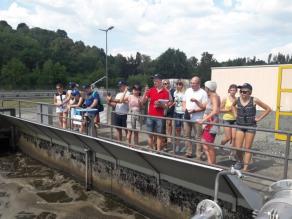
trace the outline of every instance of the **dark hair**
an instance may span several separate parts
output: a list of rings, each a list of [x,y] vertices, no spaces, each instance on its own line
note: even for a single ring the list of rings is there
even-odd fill
[[[57,86],[61,88],[65,88],[64,87],[62,83],[57,83],[56,86],[57,88]]]
[[[238,88],[236,84],[231,84],[228,89],[228,91],[231,89],[236,89],[237,91]]]
[[[142,89],[141,86],[139,84],[135,84],[135,86],[134,84],[132,88],[134,91],[134,89],[138,91],[139,93],[139,97],[141,94]]]

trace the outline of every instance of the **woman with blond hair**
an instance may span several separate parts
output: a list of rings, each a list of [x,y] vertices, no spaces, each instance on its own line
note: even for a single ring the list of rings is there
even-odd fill
[[[182,102],[183,102],[184,94],[185,90],[183,81],[179,80],[176,83],[176,89],[174,93],[174,100],[173,105],[175,106],[174,111],[174,118],[181,119],[183,119],[184,113]],[[176,119],[175,124],[176,136],[179,137],[181,136],[181,131],[183,123],[182,121],[177,121]],[[177,138],[176,140],[176,144],[174,145],[179,146],[179,141]],[[174,148],[174,153],[176,152],[176,148]]]

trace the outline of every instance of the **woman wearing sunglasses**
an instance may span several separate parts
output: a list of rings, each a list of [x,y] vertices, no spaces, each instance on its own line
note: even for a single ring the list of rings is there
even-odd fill
[[[240,97],[234,102],[232,107],[233,111],[236,116],[236,124],[240,126],[246,126],[246,128],[237,128],[236,132],[235,143],[235,148],[242,148],[244,142],[245,149],[250,149],[254,139],[256,130],[252,129],[249,129],[249,127],[256,127],[258,122],[268,115],[271,111],[271,108],[256,97],[251,96],[252,92],[252,87],[249,83],[245,83],[237,88],[241,89],[240,90]],[[251,153],[246,151],[243,158],[243,152],[237,150],[236,157],[237,161],[234,167],[236,169],[243,169],[243,171],[249,171],[248,166],[250,162],[251,158]],[[264,111],[260,115],[256,116],[256,105],[264,109]]]
[[[60,83],[59,82],[56,86],[56,92],[54,96],[54,104],[56,107],[56,112],[58,116],[59,120],[59,127],[62,128],[66,128],[67,124],[67,115],[68,111],[67,106],[67,93],[64,89],[63,85]]]

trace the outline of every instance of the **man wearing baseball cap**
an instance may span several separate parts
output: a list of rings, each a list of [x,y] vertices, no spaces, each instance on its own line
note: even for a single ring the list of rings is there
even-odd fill
[[[121,100],[125,98],[123,97],[127,97],[131,94],[127,91],[124,95],[124,93],[127,87],[127,83],[123,80],[119,80],[117,84],[120,92],[116,95],[115,99],[114,99],[110,96],[107,97],[107,104],[110,106],[114,107],[115,109],[113,116],[113,125],[118,126],[125,128],[127,127],[127,114],[129,109],[128,105],[128,101],[123,101]],[[116,128],[116,137],[118,141],[122,141],[122,128]],[[126,136],[127,134],[127,129],[126,131]]]
[[[169,91],[163,87],[162,82],[162,78],[160,74],[156,74],[151,77],[153,80],[154,86],[149,89],[145,88],[145,92],[143,96],[142,102],[145,103],[148,99],[149,101],[148,111],[148,115],[153,116],[160,117],[164,117],[164,111],[167,107],[168,105],[167,104],[170,99]],[[147,131],[152,133],[157,132],[155,133],[163,134],[163,123],[162,119],[158,118],[148,117],[146,123],[147,127]],[[156,137],[152,134],[148,134],[148,144],[150,148],[155,149],[154,142],[154,137]],[[161,136],[157,136],[157,149],[159,152],[162,148],[162,145],[163,137]]]

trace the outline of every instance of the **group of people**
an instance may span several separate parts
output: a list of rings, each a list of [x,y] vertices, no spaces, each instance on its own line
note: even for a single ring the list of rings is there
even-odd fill
[[[99,123],[99,112],[103,110],[101,106],[100,97],[98,92],[93,90],[91,85],[84,85],[80,91],[79,86],[76,82],[70,82],[68,86],[70,88],[66,91],[64,90],[64,86],[61,82],[56,85],[56,92],[54,96],[54,104],[56,107],[56,111],[58,118],[59,128],[67,128],[68,124],[68,117],[72,118],[69,122],[72,128],[77,130],[81,133],[85,133],[86,127],[89,121],[84,118],[91,118],[92,122]],[[84,110],[84,113],[79,112],[78,109],[88,109],[88,112]]]
[[[238,86],[234,84],[230,85],[228,89],[228,95],[222,100],[216,92],[217,84],[215,81],[207,81],[204,85],[204,89],[201,88],[201,81],[199,77],[195,76],[190,81],[190,87],[186,88],[182,80],[177,80],[175,88],[171,88],[169,80],[163,80],[160,74],[152,75],[153,85],[150,89],[146,84],[143,92],[141,85],[137,84],[130,88],[125,81],[118,81],[119,92],[114,97],[108,92],[106,99],[108,106],[113,107],[114,111],[112,115],[112,124],[116,129],[116,137],[117,141],[122,141],[124,129],[128,143],[132,147],[132,137],[134,145],[139,145],[139,131],[141,130],[143,123],[142,113],[145,105],[147,108],[146,128],[148,136],[148,145],[151,149],[159,151],[164,150],[167,145],[168,137],[171,137],[173,128],[176,136],[174,154],[179,147],[182,129],[185,140],[186,151],[185,156],[189,158],[195,157],[201,160],[207,160],[209,164],[216,164],[216,151],[213,144],[219,129],[219,114],[223,113],[224,135],[221,141],[221,146],[229,143],[232,147],[250,149],[252,145],[255,135],[257,123],[270,113],[271,109],[269,106],[257,98],[252,96],[252,86],[247,83]],[[95,122],[99,122],[99,117],[100,97],[98,92],[92,90],[90,85],[83,86],[83,92],[79,91],[77,83],[70,83],[68,91],[64,91],[63,84],[56,84],[57,91],[54,97],[54,102],[59,119],[59,126],[63,128],[67,128],[68,121],[67,120],[69,111],[71,114],[71,118],[82,117],[76,112],[76,108],[98,109],[91,112],[87,112],[86,116],[91,116]],[[231,157],[235,159],[235,168],[247,171],[251,158],[251,153],[235,150],[231,152]],[[82,121],[79,129],[82,134],[85,130],[86,122]],[[263,109],[262,113],[256,114],[257,106]],[[194,140],[196,149],[194,154],[192,143]],[[175,118],[175,122],[169,118]],[[73,127],[77,125],[73,121]],[[237,128],[233,127],[236,123]],[[237,94],[239,88],[239,96]],[[192,131],[194,134],[192,138]]]
[[[201,88],[201,81],[199,77],[193,77],[190,82],[190,87],[186,89],[182,80],[177,80],[175,89],[170,87],[169,80],[163,80],[160,74],[156,74],[152,77],[153,83],[153,87],[146,86],[142,95],[142,87],[136,84],[129,90],[127,85],[124,81],[120,81],[118,85],[120,91],[113,99],[109,94],[107,98],[107,103],[114,108],[113,124],[117,129],[117,140],[122,141],[122,129],[125,128],[128,142],[131,146],[132,133],[134,133],[134,144],[139,144],[139,131],[142,126],[142,120],[141,115],[143,107],[147,103],[147,115],[146,124],[148,136],[148,146],[152,149],[159,151],[164,150],[167,140],[167,136],[171,136],[172,132],[172,125],[175,125],[175,136],[180,138],[182,129],[184,132],[186,151],[185,156],[190,158],[195,155],[197,159],[207,160],[209,164],[216,164],[216,151],[213,145],[216,135],[219,130],[219,114],[223,114],[224,133],[224,137],[221,141],[222,146],[229,143],[235,148],[241,148],[250,149],[252,145],[255,135],[257,123],[270,113],[271,109],[269,106],[257,98],[252,96],[252,86],[247,83],[238,86],[234,84],[230,85],[227,97],[221,99],[216,92],[217,84],[215,81],[207,81],[204,85],[204,89]],[[251,153],[234,150],[231,155],[236,159],[235,168],[247,171],[251,158]],[[194,132],[194,139],[196,146],[195,154],[193,154],[192,140],[192,132]],[[262,113],[256,115],[256,108],[257,106],[263,109]],[[176,139],[176,147],[179,147],[180,141]],[[176,118],[173,124],[171,118]],[[236,128],[231,125],[236,125],[241,127]],[[236,95],[239,88],[239,96]]]

